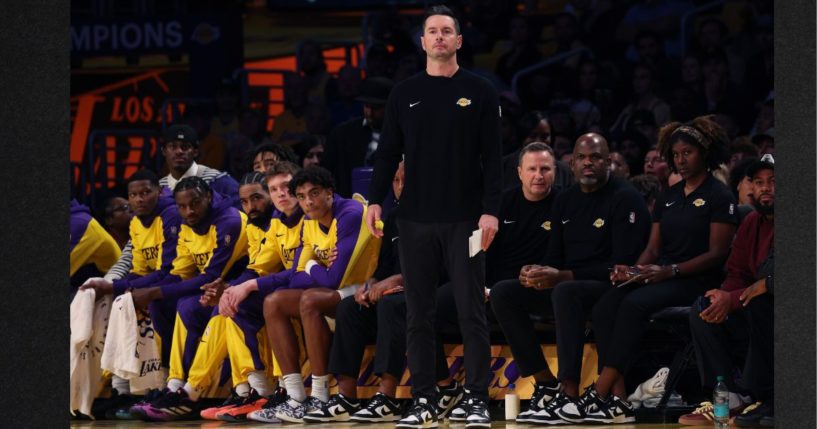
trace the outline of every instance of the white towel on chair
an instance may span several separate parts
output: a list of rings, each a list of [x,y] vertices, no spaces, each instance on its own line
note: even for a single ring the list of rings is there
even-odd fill
[[[91,417],[91,406],[94,399],[98,394],[103,384],[101,365],[101,360],[111,306],[111,298],[109,294],[96,302],[94,289],[78,290],[70,306],[70,328],[71,332],[70,365],[70,411],[73,415],[75,409]]]

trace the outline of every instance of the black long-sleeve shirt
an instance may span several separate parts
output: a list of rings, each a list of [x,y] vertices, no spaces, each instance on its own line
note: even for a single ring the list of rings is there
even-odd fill
[[[405,153],[405,185],[401,198],[401,215],[403,219],[420,222],[454,222],[475,220],[482,214],[498,215],[501,198],[501,144],[499,122],[500,111],[497,93],[488,81],[460,67],[452,77],[430,76],[424,71],[396,85],[389,96],[381,138],[375,158],[374,171],[369,194],[370,204],[381,204],[387,193],[394,173],[401,158]]]
[[[542,264],[565,270],[571,270],[575,280],[592,280],[609,281],[609,267],[615,264],[634,264],[647,244],[651,227],[651,217],[643,199],[635,188],[627,182],[611,177],[603,187],[595,192],[583,193],[577,183],[557,196],[551,211],[552,228],[547,255]]]
[[[538,263],[546,253],[548,248],[548,241],[552,228],[551,208],[558,191],[553,188],[547,197],[539,201],[530,201],[525,198],[521,186],[503,192],[499,220],[499,230],[486,255],[486,276],[488,288],[498,281],[517,278],[523,265]]]

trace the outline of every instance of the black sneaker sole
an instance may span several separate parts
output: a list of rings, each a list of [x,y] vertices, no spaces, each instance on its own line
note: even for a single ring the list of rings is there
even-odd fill
[[[362,423],[370,423],[391,422],[398,421],[401,417],[398,415],[391,415],[393,416],[372,417],[370,418],[366,417],[354,416],[350,417],[349,421],[353,422]]]

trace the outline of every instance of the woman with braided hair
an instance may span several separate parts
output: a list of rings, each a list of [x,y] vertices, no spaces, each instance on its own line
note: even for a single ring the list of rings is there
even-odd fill
[[[588,389],[579,401],[566,405],[555,412],[567,422],[623,423],[635,421],[632,405],[624,399],[627,395],[624,377],[635,356],[643,333],[653,313],[667,307],[690,305],[695,299],[720,282],[722,276],[721,269],[728,255],[737,222],[734,197],[726,186],[711,175],[726,159],[727,135],[709,116],[696,118],[684,124],[673,121],[660,129],[658,151],[668,160],[671,170],[680,174],[683,180],[661,193],[655,203],[652,228],[649,241],[634,267],[618,265],[613,268],[610,278],[614,286],[594,305],[592,321],[598,348],[600,375],[594,388]]]

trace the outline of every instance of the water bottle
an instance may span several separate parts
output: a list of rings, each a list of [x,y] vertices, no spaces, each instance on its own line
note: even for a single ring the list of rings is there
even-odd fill
[[[505,422],[514,422],[516,418],[519,413],[520,404],[520,400],[515,390],[515,383],[510,383],[506,392],[504,400],[505,410]]]
[[[713,393],[713,409],[715,428],[727,428],[729,420],[729,392],[728,388],[724,382],[724,376],[717,376],[717,383],[714,388]]]

